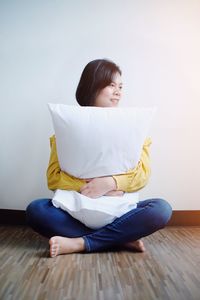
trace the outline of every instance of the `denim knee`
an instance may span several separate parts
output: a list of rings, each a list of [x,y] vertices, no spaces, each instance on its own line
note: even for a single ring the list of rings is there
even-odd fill
[[[27,207],[26,210],[26,220],[29,225],[31,224],[31,221],[33,217],[34,213],[36,209],[36,204],[37,200],[32,201]]]
[[[34,200],[27,206],[26,211],[26,220],[27,222],[30,226],[33,225],[38,218],[40,211],[41,201],[44,201],[44,199],[36,199],[38,200]]]
[[[162,199],[155,199],[156,212],[156,216],[155,221],[156,225],[159,226],[160,229],[165,227],[169,220],[170,220],[172,213],[172,208],[171,206],[166,200]]]

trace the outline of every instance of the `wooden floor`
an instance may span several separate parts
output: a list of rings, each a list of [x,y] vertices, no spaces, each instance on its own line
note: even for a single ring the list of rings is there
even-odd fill
[[[49,258],[48,240],[41,237],[26,227],[18,227],[0,226],[0,300],[7,300],[11,299],[22,300],[41,300],[46,299],[51,300],[86,300],[107,299],[117,300],[121,299],[134,300],[151,300],[159,299],[163,300],[167,299],[176,300],[200,300],[200,227],[168,227],[143,239],[147,250],[145,253],[135,253],[126,251],[116,252],[110,252],[87,254],[74,254],[64,255],[54,258]]]

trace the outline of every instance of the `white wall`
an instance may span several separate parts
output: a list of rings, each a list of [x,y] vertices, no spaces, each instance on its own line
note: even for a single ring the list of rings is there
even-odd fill
[[[113,0],[55,1],[51,0],[41,1],[4,0],[0,2],[0,84],[1,118],[0,134],[1,138],[0,197],[0,208],[24,209],[31,200],[40,197],[49,197],[53,194],[47,189],[45,173],[49,158],[49,137],[53,132],[50,116],[46,104],[52,102],[75,104],[75,90],[84,66],[92,59],[101,58],[110,58],[120,65],[123,72],[124,92],[123,105],[158,106],[158,113],[151,130],[153,142],[151,149],[152,165],[152,175],[148,186],[141,191],[141,198],[163,197],[169,201],[175,210],[187,210],[200,209],[199,192],[199,176],[200,164],[199,160],[200,146],[199,136],[200,122],[200,86],[199,82],[200,74],[200,1],[196,0],[145,0],[141,1],[133,0],[125,1]]]

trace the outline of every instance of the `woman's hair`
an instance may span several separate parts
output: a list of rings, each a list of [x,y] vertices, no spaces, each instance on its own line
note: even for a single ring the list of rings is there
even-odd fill
[[[119,67],[113,62],[109,60],[105,59],[98,59],[90,62],[86,65],[81,75],[79,83],[76,92],[76,99],[80,106],[93,106],[94,102],[100,91],[111,83],[116,73],[119,73],[121,76],[121,71]]]

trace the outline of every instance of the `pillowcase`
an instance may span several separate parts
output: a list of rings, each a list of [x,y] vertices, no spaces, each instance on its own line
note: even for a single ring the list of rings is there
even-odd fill
[[[126,193],[122,196],[104,196],[94,199],[90,198],[75,191],[71,191],[61,190],[57,189],[52,200],[53,205],[56,207],[66,211],[73,217],[77,219],[88,227],[94,229],[98,229],[112,222],[117,218],[129,211],[136,208],[139,196],[139,192],[131,193]]]
[[[147,136],[152,119],[155,112],[155,108],[134,107],[84,107],[71,105],[57,104],[48,104],[52,118],[55,132],[58,158],[61,170],[78,178],[84,179],[105,176],[115,175],[124,173],[133,168],[138,164],[145,139]]]

